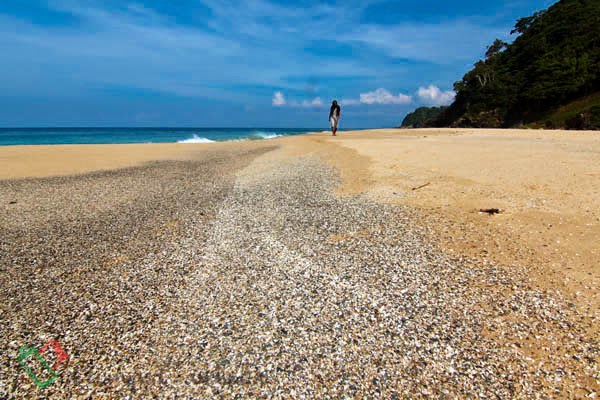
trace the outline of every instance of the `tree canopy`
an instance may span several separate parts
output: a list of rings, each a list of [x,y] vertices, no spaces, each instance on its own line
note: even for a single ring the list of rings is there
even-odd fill
[[[402,123],[401,127],[408,128],[420,128],[433,126],[434,122],[439,115],[447,108],[445,107],[420,107],[413,112],[406,115],[406,116]]]
[[[581,98],[600,92],[600,0],[561,0],[548,9],[518,20],[512,33],[519,35],[510,45],[498,39],[488,47],[484,60],[480,60],[461,80],[455,83],[454,88],[457,93],[454,103],[436,119],[435,126],[501,127],[516,126],[540,120],[552,110]],[[582,109],[582,114],[595,108],[590,105],[589,109]],[[588,119],[593,120],[598,117],[591,115]]]

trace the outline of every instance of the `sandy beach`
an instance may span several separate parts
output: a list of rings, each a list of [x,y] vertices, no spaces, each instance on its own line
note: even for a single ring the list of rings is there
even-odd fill
[[[339,143],[368,159],[368,166],[361,168],[348,167],[349,172],[356,171],[358,176],[348,176],[341,193],[367,192],[375,200],[395,204],[404,204],[424,210],[428,221],[447,250],[490,259],[506,265],[521,263],[539,267],[532,271],[551,288],[576,295],[574,300],[593,309],[600,308],[600,156],[600,134],[595,132],[554,131],[425,129],[405,131],[391,130],[356,132],[338,142],[328,139],[328,143]],[[498,208],[502,213],[491,218],[480,209]]]
[[[158,396],[165,398],[471,398],[581,398],[600,395],[600,262],[600,132],[435,129],[342,132],[337,138],[321,133],[259,141],[195,144],[20,146],[0,147],[0,398],[134,398]],[[39,390],[17,361],[21,346],[40,347],[51,339],[58,340],[70,356],[52,385]],[[497,215],[480,211],[498,208]]]

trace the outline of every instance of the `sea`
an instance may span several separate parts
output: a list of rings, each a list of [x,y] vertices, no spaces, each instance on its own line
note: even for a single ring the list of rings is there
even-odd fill
[[[264,128],[0,128],[0,146],[17,145],[43,145],[66,144],[115,144],[138,143],[204,143],[230,141],[265,140],[317,131],[317,129],[294,128],[286,129]]]

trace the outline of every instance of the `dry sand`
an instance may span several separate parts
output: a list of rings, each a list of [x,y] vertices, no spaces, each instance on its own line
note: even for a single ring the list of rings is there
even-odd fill
[[[344,133],[340,138],[321,138],[327,143],[335,143],[347,148],[368,159],[367,163],[355,156],[357,167],[333,156],[332,162],[348,171],[342,192],[353,193],[365,191],[378,200],[421,208],[446,248],[454,252],[486,258],[508,265],[517,263],[530,265],[542,284],[572,294],[579,303],[593,310],[599,308],[600,260],[600,132],[497,130],[424,129],[420,130],[381,130]],[[503,213],[491,217],[478,210],[498,207]],[[426,184],[423,188],[412,190]]]
[[[11,179],[29,177],[38,177],[61,176],[136,166],[147,162],[168,160],[185,161],[193,160],[198,156],[198,152],[237,147],[228,143],[206,143],[204,144],[132,144],[110,145],[63,145],[41,146],[8,146],[0,147],[0,179]]]

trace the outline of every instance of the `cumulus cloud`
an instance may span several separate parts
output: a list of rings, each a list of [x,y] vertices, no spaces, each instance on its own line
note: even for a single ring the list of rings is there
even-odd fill
[[[317,97],[312,100],[306,100],[301,103],[301,106],[309,108],[310,107],[319,107],[323,106],[323,103],[320,97]]]
[[[294,107],[310,108],[317,107],[323,107],[323,102],[321,98],[317,97],[311,100],[307,100],[299,101],[294,100],[288,101],[280,90],[274,93],[272,100],[272,105],[275,107],[281,107],[285,106]]]
[[[279,91],[274,93],[272,101],[272,105],[275,107],[280,107],[286,105],[286,100],[282,92]]]
[[[408,95],[401,94],[401,93],[396,96],[392,95],[388,90],[381,88],[374,91],[360,94],[360,102],[366,104],[408,104],[412,102],[412,97]]]
[[[383,105],[396,104],[403,105],[410,104],[413,100],[413,96],[402,94],[394,95],[389,91],[383,88],[380,88],[370,92],[360,94],[360,99],[354,99],[350,98],[341,100],[341,105],[346,106],[351,106],[363,104],[370,105]],[[455,97],[455,92],[451,91],[443,91],[433,84],[426,87],[421,86],[415,95],[423,104],[440,106],[452,103]]]
[[[417,90],[417,95],[422,102],[430,105],[434,105],[438,106],[445,105],[452,103],[455,97],[455,92],[451,91],[441,91],[437,86],[433,85],[429,85],[428,87],[420,87],[418,91]]]

